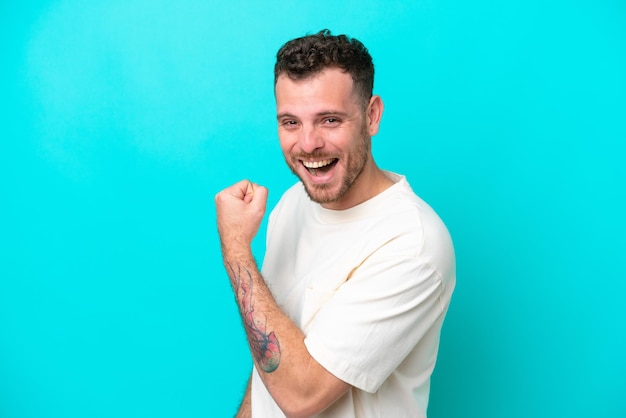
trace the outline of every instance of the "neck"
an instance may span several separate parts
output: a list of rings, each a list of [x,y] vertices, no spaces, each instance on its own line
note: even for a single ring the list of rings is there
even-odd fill
[[[376,196],[394,184],[394,182],[386,176],[384,172],[378,167],[370,155],[370,160],[363,170],[352,185],[350,189],[342,198],[335,202],[328,203],[322,205],[325,209],[338,210],[343,210],[348,209],[364,202]]]

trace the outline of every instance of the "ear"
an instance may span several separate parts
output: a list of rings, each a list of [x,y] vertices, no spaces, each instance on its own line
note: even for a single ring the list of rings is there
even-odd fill
[[[381,121],[382,115],[384,109],[384,105],[380,96],[375,95],[371,97],[370,101],[366,110],[366,119],[368,131],[369,136],[372,137],[378,133],[380,121]]]

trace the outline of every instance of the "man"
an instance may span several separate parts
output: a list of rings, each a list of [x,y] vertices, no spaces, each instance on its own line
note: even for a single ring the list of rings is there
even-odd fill
[[[217,218],[223,258],[240,309],[254,363],[251,377],[238,417],[273,417],[426,417],[430,378],[436,360],[440,331],[455,283],[454,251],[448,232],[433,210],[413,193],[404,177],[378,168],[371,154],[371,137],[377,134],[383,111],[382,98],[372,94],[374,69],[368,50],[358,40],[324,31],[287,42],[278,53],[275,68],[275,90],[279,140],[287,164],[301,181],[284,194],[269,218],[266,254],[261,274],[253,257],[250,246],[265,213],[267,188],[243,180],[216,195]]]

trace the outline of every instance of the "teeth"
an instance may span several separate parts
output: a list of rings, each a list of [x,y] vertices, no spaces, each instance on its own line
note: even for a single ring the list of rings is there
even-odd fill
[[[311,168],[313,169],[320,168],[326,166],[330,164],[335,160],[331,159],[327,159],[329,160],[315,161],[316,162],[303,161],[303,165],[307,168]]]

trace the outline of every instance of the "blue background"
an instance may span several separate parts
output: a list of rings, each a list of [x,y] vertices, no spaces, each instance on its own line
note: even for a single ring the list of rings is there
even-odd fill
[[[376,91],[387,103],[380,134],[374,139],[374,152],[381,167],[406,174],[414,189],[440,213],[456,241],[459,283],[443,331],[439,362],[433,378],[430,417],[626,417],[625,201],[626,79],[626,4],[619,0],[420,1],[210,2],[188,0],[72,1],[3,2],[0,6],[1,57],[0,80],[0,416],[13,418],[92,417],[186,417],[231,416],[238,405],[251,364],[237,310],[220,259],[213,201],[215,192],[244,177],[270,188],[270,206],[295,179],[285,167],[276,139],[272,69],[275,52],[286,40],[325,28],[355,36],[368,46],[376,62]],[[260,260],[264,251],[262,234],[253,245]]]

